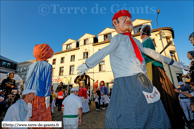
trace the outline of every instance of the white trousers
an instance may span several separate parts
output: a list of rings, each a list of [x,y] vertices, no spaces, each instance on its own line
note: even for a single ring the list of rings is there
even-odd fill
[[[54,107],[56,107],[55,102],[56,101],[52,100],[51,107],[51,112],[54,113]]]
[[[189,116],[190,114],[191,120],[193,120],[193,116],[192,111],[190,107],[190,98],[189,100],[187,99],[180,99],[180,102],[182,106],[184,113],[188,121],[190,121]],[[187,107],[189,110],[189,115],[187,109]]]
[[[76,124],[68,124],[64,125],[64,129],[78,129],[78,123],[74,123]]]

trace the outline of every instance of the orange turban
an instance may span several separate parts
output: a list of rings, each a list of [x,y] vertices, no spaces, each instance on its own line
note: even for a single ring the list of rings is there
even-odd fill
[[[53,56],[54,52],[51,47],[47,44],[39,44],[35,46],[33,52],[34,56],[37,60],[38,61],[46,60],[51,57]]]

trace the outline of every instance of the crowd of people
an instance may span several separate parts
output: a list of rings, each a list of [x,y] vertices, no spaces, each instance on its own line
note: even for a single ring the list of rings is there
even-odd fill
[[[106,108],[105,105],[109,105],[106,111],[105,124],[106,129],[114,128],[171,128],[175,129],[180,128],[185,128],[185,125],[190,128],[190,123],[194,121],[193,119],[194,105],[193,101],[194,93],[194,51],[188,51],[187,56],[189,60],[191,60],[189,67],[162,55],[156,52],[154,44],[150,37],[151,33],[151,27],[148,25],[142,25],[140,32],[140,36],[143,41],[142,43],[130,35],[133,28],[131,18],[131,14],[126,10],[121,10],[114,14],[112,21],[113,26],[118,34],[112,38],[109,45],[92,55],[90,58],[86,59],[85,64],[80,65],[77,70],[78,70],[79,75],[74,82],[79,85],[79,89],[72,87],[67,92],[67,89],[63,90],[63,85],[62,81],[56,91],[52,90],[52,65],[46,62],[47,59],[53,56],[54,52],[48,44],[39,44],[35,46],[33,51],[36,62],[29,66],[23,92],[13,96],[11,90],[14,86],[13,73],[9,74],[7,79],[3,80],[2,85],[4,85],[5,92],[0,94],[0,102],[9,107],[4,118],[4,121],[52,121],[52,116],[54,112],[54,107],[58,105],[58,111],[62,111],[63,115],[63,124],[65,129],[70,128],[77,129],[82,122],[82,113],[86,113],[90,111],[90,101],[94,101],[96,105],[96,111],[100,111],[101,106],[103,111]],[[109,94],[104,81],[101,81],[99,88],[91,91],[90,88],[90,78],[86,74],[89,69],[94,67],[109,54],[110,56],[110,60],[114,78],[114,85]],[[189,70],[189,74],[183,76],[191,79],[185,85],[181,82],[179,82],[180,87],[175,88],[166,74],[161,62],[178,67],[182,69]],[[194,47],[194,32],[188,37]],[[189,108],[189,113],[188,115],[187,108]]]

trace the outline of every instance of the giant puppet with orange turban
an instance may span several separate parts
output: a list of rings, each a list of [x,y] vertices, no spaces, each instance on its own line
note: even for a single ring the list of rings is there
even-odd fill
[[[163,128],[167,129],[171,128],[171,125],[168,116],[160,99],[160,94],[156,87],[153,86],[149,80],[146,75],[146,63],[141,53],[143,53],[158,61],[163,62],[167,64],[176,66],[185,69],[189,69],[182,64],[171,59],[161,55],[155,51],[148,48],[144,48],[142,44],[136,39],[131,36],[131,33],[133,29],[131,14],[126,10],[121,10],[113,15],[112,23],[114,27],[118,34],[111,38],[110,44],[104,48],[94,54],[84,62],[86,63],[81,65],[77,69],[79,74],[86,73],[89,69],[94,67],[109,54],[110,58],[110,61],[114,77],[114,81],[113,90],[108,108],[106,112],[105,123],[105,129],[116,128],[140,128],[140,129],[144,128],[148,129],[153,128]]]
[[[31,120],[34,121],[52,121],[51,114],[50,106],[49,104],[51,92],[52,74],[52,65],[46,62],[47,59],[53,56],[54,52],[51,47],[47,44],[39,44],[34,47],[34,49],[33,53],[36,60],[36,62],[32,64],[28,67],[28,69],[26,77],[24,89],[29,89],[36,90],[37,92],[36,96],[33,101],[32,104],[32,116]]]

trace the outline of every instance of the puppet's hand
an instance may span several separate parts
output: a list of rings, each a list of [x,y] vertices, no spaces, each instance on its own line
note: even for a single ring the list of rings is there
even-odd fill
[[[191,70],[188,68],[189,67],[185,65],[181,62],[174,61],[174,63],[172,65],[182,69]]]
[[[47,96],[45,99],[46,108],[48,108],[50,103],[50,96]]]
[[[79,75],[82,75],[83,73],[87,73],[87,72],[89,69],[86,64],[81,64],[83,65],[78,66],[77,70]]]

